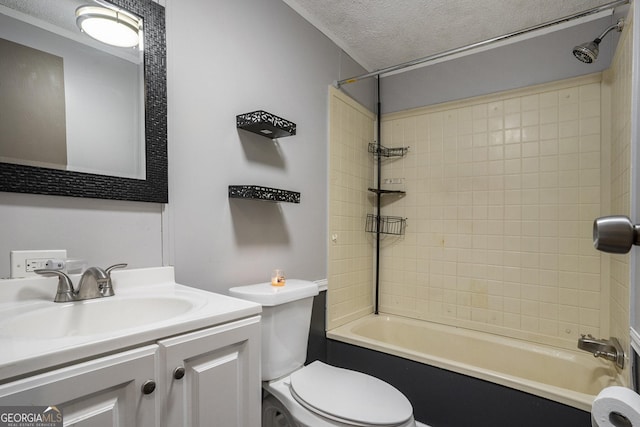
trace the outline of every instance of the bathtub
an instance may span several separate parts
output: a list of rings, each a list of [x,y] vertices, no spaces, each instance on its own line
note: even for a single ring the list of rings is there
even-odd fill
[[[605,387],[618,384],[617,379],[618,375],[613,363],[594,357],[586,352],[566,350],[480,332],[433,323],[388,315],[370,315],[327,332],[327,338],[412,360],[421,363],[505,386],[589,412],[594,398]]]

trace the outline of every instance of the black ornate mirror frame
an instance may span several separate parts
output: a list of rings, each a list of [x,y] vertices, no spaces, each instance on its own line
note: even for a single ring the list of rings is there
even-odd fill
[[[78,197],[123,200],[164,203],[168,203],[167,142],[166,50],[165,41],[165,13],[163,7],[149,0],[108,0],[114,4],[143,17],[144,43],[145,111],[145,133],[146,179],[134,179],[5,163],[0,163],[0,191]]]

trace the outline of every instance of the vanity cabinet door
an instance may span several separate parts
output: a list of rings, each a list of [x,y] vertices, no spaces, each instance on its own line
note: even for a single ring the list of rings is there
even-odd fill
[[[260,340],[260,315],[160,341],[160,364],[164,369],[162,381],[166,387],[164,407],[165,413],[161,425],[165,427],[259,427],[261,422]]]
[[[155,391],[148,394],[143,393],[142,388],[148,380],[157,380],[157,363],[158,345],[150,345],[145,347],[100,358],[32,376],[6,384],[0,385],[0,406],[54,406],[62,410],[64,425],[78,427],[155,427],[159,412],[159,392]],[[147,392],[152,388],[147,382]]]

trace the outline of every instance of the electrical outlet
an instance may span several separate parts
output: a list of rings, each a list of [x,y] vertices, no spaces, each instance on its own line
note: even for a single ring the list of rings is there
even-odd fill
[[[28,251],[24,250],[17,251],[10,251],[10,278],[20,278],[38,275],[33,270],[44,268],[47,261],[52,260],[64,260],[67,258],[67,254],[66,250],[34,250]]]
[[[47,258],[36,258],[34,259],[26,259],[25,262],[25,271],[28,273],[33,272],[37,269],[40,269],[45,268],[47,262]]]

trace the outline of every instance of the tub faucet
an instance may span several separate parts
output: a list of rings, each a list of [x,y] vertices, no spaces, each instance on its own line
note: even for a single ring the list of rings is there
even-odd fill
[[[71,280],[68,275],[61,271],[50,269],[41,269],[35,270],[36,273],[47,276],[58,275],[58,287],[54,302],[62,302],[77,301],[111,296],[115,295],[112,285],[110,273],[113,269],[126,267],[128,264],[117,264],[104,269],[97,267],[90,267],[84,271],[78,284],[77,289],[75,289]]]
[[[578,340],[578,348],[585,351],[590,352],[596,357],[601,357],[614,362],[620,369],[624,368],[624,352],[620,343],[617,338],[611,336],[608,340],[595,338],[590,334],[584,335],[583,333]]]

